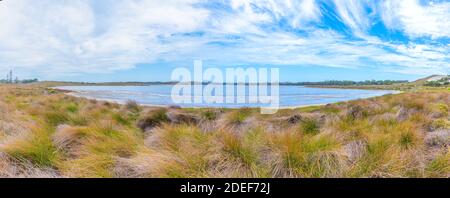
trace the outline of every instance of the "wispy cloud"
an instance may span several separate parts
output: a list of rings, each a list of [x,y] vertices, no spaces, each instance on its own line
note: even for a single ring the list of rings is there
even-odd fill
[[[334,0],[334,4],[341,20],[342,21],[353,31],[358,34],[359,34],[365,31],[370,26],[370,22],[371,22],[368,14],[366,10],[367,0],[366,2],[359,0]]]
[[[450,68],[450,2],[434,1],[426,2],[415,0],[368,1],[350,0],[346,1],[292,0],[219,0],[215,1],[193,0],[138,0],[114,1],[110,0],[96,1],[83,0],[75,1],[44,0],[40,1],[22,0],[7,0],[0,2],[0,18],[5,19],[0,24],[0,70],[5,70],[12,66],[24,72],[49,78],[67,75],[78,75],[88,73],[104,73],[129,69],[140,63],[162,63],[189,62],[195,59],[201,59],[224,65],[236,64],[299,65],[354,68],[375,67],[381,71],[388,71],[406,73],[437,73],[448,72]]]
[[[393,29],[402,30],[408,35],[412,37],[430,36],[433,38],[450,37],[450,2],[434,1],[427,1],[411,0],[400,0],[396,1],[386,1],[381,5],[383,22],[388,28]]]

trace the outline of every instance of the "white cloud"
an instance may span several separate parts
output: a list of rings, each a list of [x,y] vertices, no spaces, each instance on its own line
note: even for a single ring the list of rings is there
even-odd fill
[[[376,6],[372,1],[334,0],[335,12],[358,40],[350,40],[340,32],[329,27],[319,28],[318,24],[323,25],[324,15],[321,11],[320,1],[310,0],[235,0],[214,1],[220,7],[204,6],[210,2],[202,0],[165,0],[91,1],[87,0],[69,1],[43,0],[39,1],[23,0],[9,0],[0,2],[0,18],[7,19],[0,23],[0,71],[4,71],[12,66],[22,71],[28,70],[30,74],[39,75],[45,78],[60,78],[65,75],[75,75],[87,73],[104,73],[131,68],[140,63],[177,62],[181,61],[189,62],[195,59],[209,60],[219,64],[250,64],[254,63],[276,65],[314,65],[353,68],[378,66],[381,70],[395,68],[396,72],[412,73],[444,71],[449,68],[449,51],[450,45],[418,44],[412,41],[408,44],[390,43],[368,33],[378,13],[388,28],[404,31],[410,37],[429,36],[433,38],[450,38],[449,13],[449,3],[439,2],[433,4],[423,5],[416,1],[385,1]]]
[[[158,54],[175,50],[174,46],[168,47],[158,42],[158,37],[197,30],[202,25],[209,14],[207,10],[191,6],[198,1],[121,1],[113,5],[103,4],[101,9],[108,13],[108,17],[98,17],[92,7],[92,1],[85,0],[75,1],[53,1],[49,0],[37,1],[16,0],[0,2],[0,18],[8,19],[6,23],[0,23],[0,69],[5,70],[12,66],[18,69],[27,69],[31,72],[35,71],[46,77],[52,77],[60,75],[86,73],[100,73],[129,68],[140,62],[152,62],[158,58]]]
[[[369,19],[365,9],[365,1],[357,0],[334,0],[334,3],[336,7],[337,12],[344,23],[351,28],[354,32],[359,33],[364,31],[370,25],[369,23]]]
[[[399,29],[405,31],[406,34],[412,37],[416,37],[429,36],[433,38],[450,37],[450,2],[435,2],[431,1],[427,4],[423,4],[418,0],[386,0],[381,6],[382,18],[387,27],[394,29]]]

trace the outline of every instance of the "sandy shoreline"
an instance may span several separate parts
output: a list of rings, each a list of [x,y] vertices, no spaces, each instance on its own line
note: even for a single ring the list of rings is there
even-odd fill
[[[114,99],[98,98],[81,95],[76,91],[64,89],[54,87],[51,89],[62,91],[66,94],[75,97],[83,98],[91,100],[103,101],[116,103],[122,105],[126,104],[126,101],[118,100]],[[308,107],[315,106],[322,106],[330,104],[338,103],[339,102],[335,102],[333,103],[323,103],[313,104],[303,105],[285,106],[281,106],[276,109],[282,110],[285,109],[295,109]],[[205,109],[218,109],[222,108],[229,109],[235,109],[246,108],[244,107],[221,107],[213,106],[209,107],[194,106],[190,107],[179,107],[181,108],[185,108],[200,109],[204,108]],[[179,106],[177,105],[160,105],[150,104],[140,103],[138,104],[146,107],[163,108],[168,108],[174,106]],[[393,93],[388,93],[391,94],[397,94],[404,93],[401,91],[391,90],[395,92]],[[382,96],[387,95],[389,94],[383,94],[385,95],[375,96],[374,97],[379,97]],[[373,97],[368,97],[370,98],[360,98],[362,99],[366,99],[373,98]],[[262,108],[260,107],[247,107],[250,108]],[[354,100],[358,100],[360,99],[356,99]],[[351,101],[353,100],[349,100],[347,101]]]
[[[126,104],[126,102],[121,100],[110,99],[98,98],[86,96],[79,95],[74,91],[64,90],[66,95],[93,100],[101,101],[110,102],[116,103],[122,105]],[[315,106],[321,106],[329,104],[333,104],[331,103],[324,103],[320,104],[301,105],[293,106],[282,106],[277,109],[294,109],[306,107]],[[208,109],[222,109],[220,108],[229,109],[234,109],[247,108],[245,107],[214,107],[216,106],[206,107],[193,106],[191,107],[180,107],[183,108],[190,109],[188,108],[197,109],[203,109],[201,108]],[[139,103],[139,105],[147,107],[156,107],[169,108],[172,106],[178,106],[176,105],[159,105],[151,104]],[[262,108],[260,107],[247,107],[250,108]]]

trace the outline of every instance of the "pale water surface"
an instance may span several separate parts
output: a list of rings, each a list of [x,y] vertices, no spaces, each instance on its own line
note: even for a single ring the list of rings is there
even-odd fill
[[[109,100],[123,103],[129,100],[133,100],[144,105],[159,105],[164,106],[175,105],[183,107],[224,107],[228,108],[247,107],[257,107],[270,106],[267,104],[255,103],[229,104],[225,103],[215,104],[198,103],[190,104],[176,104],[172,102],[171,93],[173,85],[150,85],[148,86],[68,86],[58,87],[56,88],[74,91],[74,95],[82,97],[104,100]],[[387,94],[396,93],[396,91],[388,90],[367,90],[345,89],[314,88],[299,86],[280,86],[279,88],[280,98],[280,107],[290,107],[332,103],[351,100],[373,97]],[[222,96],[222,93],[218,93],[214,96]]]

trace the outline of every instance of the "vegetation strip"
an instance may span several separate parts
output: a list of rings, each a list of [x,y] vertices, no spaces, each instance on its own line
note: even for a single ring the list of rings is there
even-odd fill
[[[79,98],[67,95],[61,91],[48,89],[49,84],[36,83],[25,85],[0,85],[0,177],[450,177],[450,124],[449,115],[450,93],[448,88],[414,88],[399,94],[319,106],[282,110],[274,115],[261,115],[257,109],[192,109],[143,107],[131,101],[122,105],[114,103]]]

